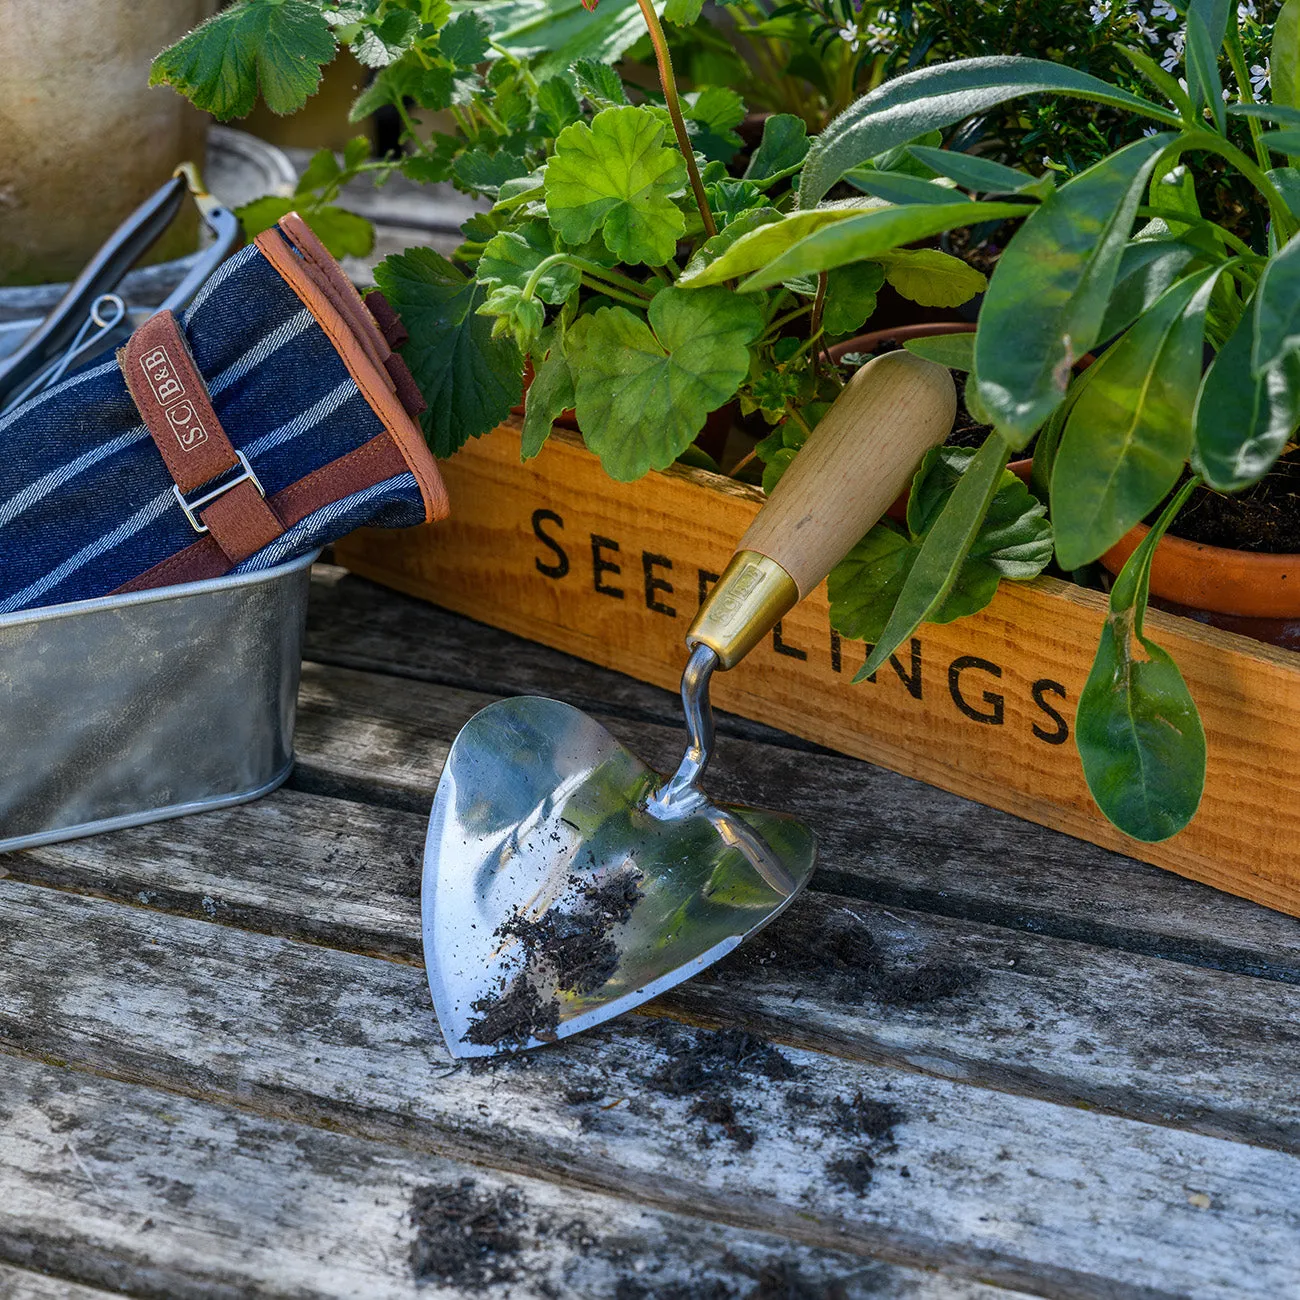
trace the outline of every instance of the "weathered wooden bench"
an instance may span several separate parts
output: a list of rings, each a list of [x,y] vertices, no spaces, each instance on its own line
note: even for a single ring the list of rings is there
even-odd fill
[[[450,1061],[437,1030],[421,963],[418,896],[425,816],[447,747],[464,720],[493,697],[527,690],[576,702],[661,768],[676,762],[681,735],[673,696],[322,568],[315,584],[294,777],[286,788],[252,806],[0,857],[0,1297],[459,1295],[705,1298],[815,1296],[1300,1297],[1300,922],[763,728],[725,718],[712,788],[719,797],[800,811],[814,824],[824,855],[811,889],[774,925],[720,965],[638,1013],[553,1048],[472,1067]]]

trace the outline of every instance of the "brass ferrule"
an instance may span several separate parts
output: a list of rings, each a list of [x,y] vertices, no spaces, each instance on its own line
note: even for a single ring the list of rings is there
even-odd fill
[[[779,564],[758,552],[742,550],[735,555],[699,610],[686,636],[687,646],[706,645],[717,655],[720,669],[729,669],[737,664],[800,599],[795,581]]]

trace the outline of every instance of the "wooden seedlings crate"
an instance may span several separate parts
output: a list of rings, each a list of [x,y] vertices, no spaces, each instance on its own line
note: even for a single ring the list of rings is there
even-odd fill
[[[1178,661],[1204,718],[1208,747],[1207,787],[1200,811],[1187,830],[1159,845],[1135,843],[1107,824],[1089,795],[1071,736],[1074,708],[1089,671],[1104,611],[1103,596],[1057,580],[1041,578],[1029,584],[1004,583],[986,611],[948,626],[927,625],[870,683],[850,684],[865,655],[862,643],[842,641],[830,630],[824,587],[794,610],[770,638],[733,671],[714,676],[716,706],[1296,915],[1300,915],[1300,655],[1152,611],[1147,630]],[[451,610],[674,690],[685,658],[682,638],[706,587],[720,573],[763,498],[758,490],[706,472],[676,467],[633,484],[612,483],[576,435],[557,431],[539,458],[521,465],[519,428],[507,423],[442,465],[453,505],[451,520],[409,531],[363,530],[335,548],[341,562],[356,572]]]

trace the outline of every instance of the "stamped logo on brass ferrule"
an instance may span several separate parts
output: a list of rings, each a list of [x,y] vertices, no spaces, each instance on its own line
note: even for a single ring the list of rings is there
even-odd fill
[[[188,399],[183,374],[174,363],[166,347],[159,345],[141,358],[139,364],[159,405],[182,450],[190,451],[207,442],[209,436],[192,401]]]
[[[715,596],[711,612],[721,626],[727,626],[738,616],[746,615],[748,598],[763,584],[764,572],[761,566],[748,561],[730,580],[719,588]]]

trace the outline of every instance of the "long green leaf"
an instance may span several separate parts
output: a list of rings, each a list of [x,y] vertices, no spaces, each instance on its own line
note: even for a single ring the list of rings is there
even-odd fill
[[[1164,134],[1134,142],[1071,180],[1034,211],[1007,246],[992,279],[982,307],[976,344],[976,362],[980,399],[1012,445],[1022,445],[1063,400],[1074,364],[1097,342],[1132,222],[1153,166],[1172,137]]]
[[[1134,240],[1124,248],[1111,297],[1098,334],[1099,341],[1104,342],[1126,329],[1156,302],[1175,281],[1198,254],[1198,250],[1178,240]]]
[[[1137,113],[1170,125],[1179,125],[1178,114],[1089,75],[1049,61],[1011,56],[997,56],[964,60],[923,68],[887,82],[860,99],[832,121],[813,143],[801,175],[799,203],[805,209],[814,207],[846,172],[897,146],[907,144],[933,129],[945,128],[1006,101],[1025,95],[1051,93],[1080,97]]]
[[[1091,382],[1074,406],[1057,452],[1051,483],[1051,507],[1059,563],[1066,571],[1078,568],[1102,555],[1161,501],[1177,481],[1191,448],[1193,408],[1201,370],[1205,314],[1219,269],[1203,271],[1176,284],[1092,367]]]
[[[1218,60],[1226,32],[1229,15],[1230,0],[1189,0],[1186,17],[1185,67],[1193,106],[1198,111],[1208,107],[1219,131],[1225,132],[1225,119],[1222,82],[1219,71]]]
[[[908,153],[937,173],[950,179],[967,190],[980,193],[1006,195],[1026,193],[1043,198],[1055,188],[1055,175],[1050,171],[1038,178],[987,158],[955,151],[916,145],[908,146]]]
[[[1211,486],[1224,491],[1237,491],[1259,480],[1268,472],[1300,423],[1300,353],[1293,352],[1255,376],[1252,365],[1257,317],[1252,303],[1217,355],[1202,381],[1195,412],[1195,440],[1192,463]]]
[[[638,40],[645,36],[645,26],[636,0],[603,0],[595,14],[587,11],[579,0],[461,0],[452,7],[459,12],[474,12],[491,23],[493,43],[514,56],[537,59],[531,70],[540,78],[565,73],[574,62],[586,58],[613,64]],[[662,14],[665,0],[655,0],[655,9]]]
[[[1033,209],[1024,204],[975,203],[969,200],[945,205],[922,204],[891,206],[863,213],[822,228],[800,240],[740,283],[741,292],[758,291],[802,275],[815,274],[860,260],[866,260],[885,252],[955,228],[974,225],[987,220],[1017,219]],[[722,258],[708,272],[716,277]],[[759,231],[753,238],[760,238],[766,231]]]
[[[999,486],[1011,450],[996,432],[990,434],[971,462],[934,523],[909,572],[883,632],[855,681],[869,677],[933,612],[941,607],[953,588]]]
[[[872,200],[860,200],[858,207],[846,206],[830,207],[783,216],[771,208],[757,211],[774,213],[771,218],[760,221],[754,216],[746,216],[707,242],[714,255],[708,260],[694,257],[679,281],[681,287],[697,288],[720,284],[764,267],[814,231],[861,215],[864,208],[880,211],[888,210]],[[742,223],[752,225],[751,229],[741,229]]]
[[[1094,664],[1078,702],[1075,736],[1088,786],[1101,811],[1124,833],[1144,842],[1164,840],[1188,824],[1199,805],[1205,781],[1206,749],[1204,732],[1196,706],[1172,657],[1143,634],[1151,563],[1158,541],[1196,483],[1193,479],[1178,495],[1127,562],[1111,593],[1109,611]],[[1138,645],[1146,657],[1134,653]]]
[[[905,173],[861,167],[846,174],[845,180],[855,188],[894,204],[948,204],[966,199],[965,195],[951,186],[938,183]]]
[[[1286,0],[1275,22],[1270,60],[1272,104],[1300,110],[1300,0]]]
[[[1257,379],[1265,371],[1281,364],[1287,356],[1300,352],[1300,236],[1298,236],[1271,258],[1259,282],[1254,299],[1254,337],[1252,343],[1251,369]]]

